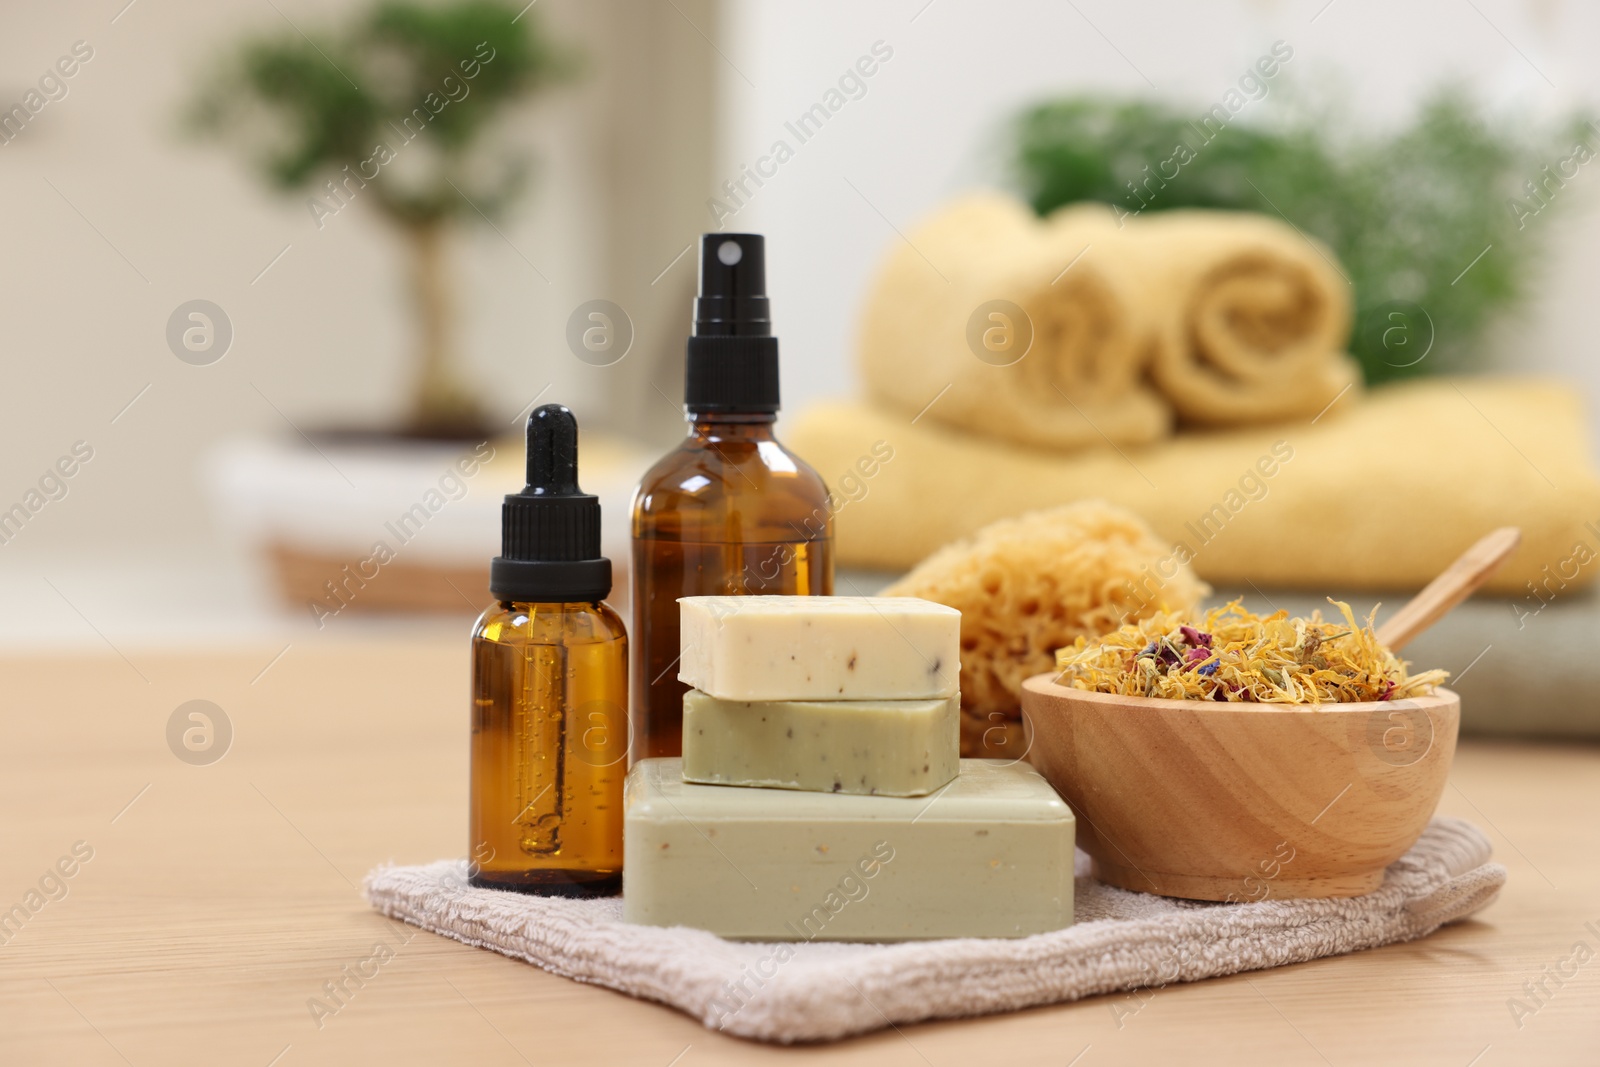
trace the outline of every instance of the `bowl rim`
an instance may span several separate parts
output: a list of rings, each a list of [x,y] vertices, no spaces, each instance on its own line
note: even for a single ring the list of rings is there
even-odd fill
[[[1114,704],[1145,710],[1165,711],[1188,710],[1260,714],[1264,712],[1295,713],[1312,712],[1320,714],[1339,713],[1369,714],[1387,708],[1421,707],[1426,708],[1459,706],[1459,695],[1447,687],[1437,685],[1431,694],[1397,700],[1315,704],[1282,704],[1247,702],[1228,702],[1120,695],[1080,689],[1055,682],[1060,672],[1053,671],[1035,675],[1023,680],[1023,691],[1046,697],[1075,699],[1090,704]]]

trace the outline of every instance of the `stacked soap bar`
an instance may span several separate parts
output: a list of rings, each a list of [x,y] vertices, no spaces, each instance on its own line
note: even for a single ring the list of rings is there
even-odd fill
[[[726,699],[746,700],[923,699],[958,695],[960,611],[920,598],[745,596],[680,597],[681,641],[679,681]]]
[[[680,599],[682,646],[679,679],[694,687],[685,695],[682,774],[690,782],[872,795],[919,796],[936,790],[957,776],[959,755],[959,611],[915,598],[742,596]]]
[[[646,759],[634,765],[626,785],[624,921],[651,925],[692,927],[739,939],[794,941],[827,940],[874,941],[960,937],[1019,937],[1060,929],[1073,921],[1074,815],[1046,781],[1026,764],[992,760],[961,760],[959,776],[935,796],[916,798],[795,793],[685,783],[678,759]]]
[[[751,702],[722,700],[692,689],[683,701],[683,777],[690,782],[874,795],[917,796],[933,792],[958,774],[959,698],[953,697],[924,700]]]
[[[750,596],[682,598],[680,679],[693,687],[684,698],[682,759],[645,759],[631,769],[625,791],[624,919],[638,924],[687,926],[742,939],[887,941],[951,937],[1018,937],[1062,928],[1073,921],[1074,816],[1045,780],[1020,761],[959,760],[959,611],[915,598]]]

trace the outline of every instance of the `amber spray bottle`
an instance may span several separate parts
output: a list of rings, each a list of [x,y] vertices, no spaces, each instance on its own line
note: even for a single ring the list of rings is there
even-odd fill
[[[498,603],[479,618],[472,639],[472,725],[469,830],[470,880],[472,885],[549,895],[598,896],[620,891],[623,858],[623,784],[627,768],[627,638],[621,618],[602,602],[612,588],[611,562],[600,555],[600,507],[597,497],[582,493],[577,482],[577,423],[569,409],[552,403],[534,410],[527,425],[527,487],[505,498],[502,514],[503,552],[491,564],[490,591]]]
[[[698,595],[831,595],[833,582],[832,519],[826,486],[814,470],[775,440],[773,428],[779,406],[778,343],[772,332],[760,234],[704,234],[700,251],[700,286],[686,358],[685,404],[690,430],[687,439],[646,473],[635,495],[632,516],[633,558],[633,759],[681,755],[682,697],[687,687],[676,679],[679,648],[679,597]]]

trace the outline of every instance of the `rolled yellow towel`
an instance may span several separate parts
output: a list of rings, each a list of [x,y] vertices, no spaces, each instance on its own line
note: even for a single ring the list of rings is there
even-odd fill
[[[1268,422],[1313,415],[1361,380],[1358,366],[1343,352],[1352,322],[1349,286],[1328,249],[1277,219],[1255,214],[1208,211],[1161,212],[1120,221],[1102,204],[1073,204],[1040,221],[1020,200],[993,191],[964,195],[936,213],[895,245],[872,285],[863,312],[857,356],[869,395],[885,406],[965,430],[1026,444],[1063,449],[1103,443],[1143,444],[1167,435],[1175,414],[1186,422],[1211,426]]]
[[[1262,422],[1314,415],[1343,391],[1361,382],[1359,367],[1343,353],[1351,325],[1351,296],[1348,282],[1327,247],[1275,219],[1254,214],[1205,211],[1152,212],[1128,223],[1125,237],[1139,249],[1140,298],[1149,305],[1144,316],[1153,324],[1152,378],[1183,421],[1212,425]]]
[[[1171,426],[1171,411],[1143,378],[1151,328],[1137,314],[1137,294],[1126,260],[1135,253],[1104,209],[1072,209],[1045,226],[1018,200],[992,192],[967,195],[936,214],[898,243],[875,278],[863,311],[858,355],[867,391],[884,406],[946,425],[1037,446],[1075,448],[1107,439],[1120,444],[1143,443],[1165,436]]]

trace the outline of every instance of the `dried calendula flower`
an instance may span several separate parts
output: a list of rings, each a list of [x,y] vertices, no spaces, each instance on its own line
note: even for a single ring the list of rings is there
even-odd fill
[[[1082,637],[1056,653],[1059,683],[1094,692],[1179,699],[1307,704],[1380,701],[1425,695],[1449,676],[1440,669],[1409,675],[1408,665],[1377,640],[1372,623],[1377,609],[1360,625],[1347,603],[1330,599],[1342,619],[1325,622],[1318,611],[1309,618],[1290,619],[1283,610],[1264,617],[1246,611],[1238,600],[1208,612],[1201,624],[1172,613],[1157,614],[1093,640]]]

